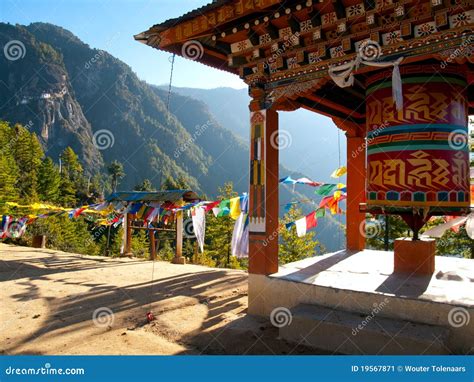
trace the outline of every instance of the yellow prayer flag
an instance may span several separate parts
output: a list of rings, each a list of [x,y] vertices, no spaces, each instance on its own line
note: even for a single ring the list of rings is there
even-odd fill
[[[347,168],[344,166],[342,166],[334,171],[331,175],[332,178],[338,178],[347,173]]]
[[[236,219],[240,216],[241,211],[240,204],[240,197],[230,198],[230,212],[229,214],[231,218],[235,220]]]

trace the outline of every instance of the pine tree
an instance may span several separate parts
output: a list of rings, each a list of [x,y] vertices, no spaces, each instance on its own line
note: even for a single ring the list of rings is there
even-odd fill
[[[123,165],[119,162],[115,160],[108,166],[108,168],[107,169],[111,179],[111,187],[114,193],[116,191],[119,181],[119,180],[125,176]]]
[[[187,179],[183,176],[180,176],[176,179],[173,178],[168,176],[162,184],[161,187],[162,190],[185,190],[190,189],[189,183]]]
[[[60,155],[61,161],[61,173],[67,175],[68,177],[76,186],[79,185],[83,174],[83,169],[81,164],[77,155],[71,147],[67,147]]]
[[[13,130],[7,123],[0,121],[0,196],[0,205],[7,201],[17,201],[18,196],[18,192],[16,185],[18,179],[19,173],[13,154]]]
[[[35,134],[28,131],[27,129],[20,125],[16,125],[15,128],[16,136],[14,137],[13,152],[16,163],[19,170],[19,174],[17,182],[17,186],[20,192],[20,195],[25,202],[29,202],[36,201],[38,198],[37,194],[38,180],[38,173],[44,153],[40,144]]]
[[[55,165],[53,161],[50,157],[46,157],[42,162],[38,172],[38,194],[41,201],[49,202],[53,203],[57,203],[59,199],[61,179],[58,168]]]
[[[150,192],[152,191],[156,191],[156,190],[149,179],[144,179],[142,183],[135,186],[134,189],[136,191],[146,191]]]
[[[59,194],[59,201],[62,206],[68,207],[72,207],[76,206],[77,202],[76,193],[76,189],[73,183],[66,174],[61,174],[60,181]]]
[[[280,239],[279,250],[279,260],[280,264],[284,264],[296,261],[322,253],[323,249],[322,245],[315,239],[315,232],[307,232],[305,236],[301,237],[297,237],[296,228],[293,224],[288,230],[285,226],[285,223],[293,222],[304,216],[302,211],[300,208],[293,206],[285,215],[283,219],[280,219],[280,228],[279,235]],[[278,241],[278,238],[273,239]]]

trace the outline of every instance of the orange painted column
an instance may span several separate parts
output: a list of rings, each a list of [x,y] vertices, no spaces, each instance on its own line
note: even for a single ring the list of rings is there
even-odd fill
[[[251,113],[250,142],[250,176],[249,199],[249,273],[254,274],[268,275],[278,271],[278,227],[279,201],[278,192],[279,180],[278,167],[279,163],[278,148],[278,113],[271,109],[259,109],[260,103],[253,101],[250,106]]]
[[[365,203],[366,197],[366,193],[365,184],[366,180],[365,145],[365,139],[361,137],[347,135],[347,166],[348,170],[347,175],[347,203],[346,228],[347,226],[346,249],[362,251],[365,247],[365,213],[358,212],[360,203]],[[362,147],[362,152],[357,151]]]
[[[359,251],[365,249],[365,213],[358,212],[360,203],[365,203],[366,199],[366,155],[365,128],[353,123],[334,118],[333,120],[337,126],[346,132],[347,142],[347,200],[346,223],[346,249],[355,251]]]

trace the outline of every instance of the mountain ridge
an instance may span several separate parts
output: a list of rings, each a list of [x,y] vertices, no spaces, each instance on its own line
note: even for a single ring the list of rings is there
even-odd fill
[[[131,189],[147,177],[157,189],[165,177],[185,177],[192,189],[211,198],[217,196],[218,187],[226,181],[232,181],[237,192],[241,193],[248,189],[249,156],[247,140],[242,137],[244,129],[248,131],[248,106],[246,90],[236,90],[241,99],[238,103],[231,97],[235,90],[225,89],[229,94],[232,114],[225,108],[219,113],[212,101],[222,89],[208,90],[207,103],[173,91],[167,111],[167,91],[141,81],[128,65],[103,50],[93,49],[66,29],[45,23],[34,23],[27,26],[16,26],[0,23],[0,43],[4,45],[15,39],[25,44],[25,58],[13,61],[0,56],[0,81],[5,89],[0,97],[0,119],[25,124],[33,120],[32,129],[40,138],[47,154],[55,159],[66,146],[70,146],[80,155],[87,173],[104,173],[106,164],[116,159],[124,164],[126,176],[121,182],[120,189]],[[311,197],[312,190],[302,188],[294,194],[288,186],[281,186],[280,199],[282,204],[298,199]],[[299,177],[304,175],[280,165],[280,174]],[[240,133],[226,127],[233,124],[241,124]],[[41,99],[43,93],[55,94],[55,97]],[[229,116],[233,122],[222,122],[223,116]],[[28,98],[26,104],[21,103],[25,97],[35,97],[34,101]],[[194,91],[204,94],[207,90],[197,89]]]

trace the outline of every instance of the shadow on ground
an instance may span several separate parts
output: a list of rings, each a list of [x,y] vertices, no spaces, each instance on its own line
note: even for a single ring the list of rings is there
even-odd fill
[[[63,337],[65,343],[70,334],[81,334],[83,329],[95,330],[99,336],[102,331],[116,329],[123,330],[125,334],[129,331],[142,331],[163,337],[167,340],[181,345],[186,349],[179,354],[324,354],[313,349],[288,343],[278,338],[278,330],[265,319],[247,316],[247,274],[243,272],[231,272],[227,270],[211,269],[194,273],[186,272],[143,282],[116,285],[111,275],[92,279],[84,276],[82,271],[104,269],[104,274],[113,268],[143,266],[142,260],[129,261],[87,257],[50,251],[41,251],[41,256],[29,257],[19,252],[15,260],[0,261],[0,281],[14,281],[20,292],[10,296],[16,303],[23,303],[36,299],[42,299],[46,302],[48,313],[39,328],[4,347],[2,352],[8,354],[24,354],[23,347],[45,337]],[[82,291],[55,297],[42,294],[37,285],[37,281],[53,282],[59,291],[66,286]],[[92,319],[94,312],[105,307],[110,309],[114,316],[114,324],[107,328],[93,328],[94,323]],[[149,323],[146,318],[147,311],[152,311],[156,319]],[[40,346],[38,352],[34,350],[28,353],[42,354]]]

